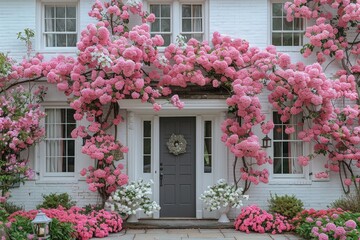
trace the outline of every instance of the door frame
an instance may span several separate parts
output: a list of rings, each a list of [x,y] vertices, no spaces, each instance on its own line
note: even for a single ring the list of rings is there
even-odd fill
[[[163,106],[163,109],[158,112],[154,112],[151,105],[134,100],[126,100],[121,102],[122,109],[128,109],[126,114],[127,124],[127,135],[126,144],[129,148],[125,163],[128,175],[130,180],[141,179],[148,181],[153,180],[153,200],[159,203],[160,197],[159,167],[160,161],[159,151],[160,135],[160,117],[196,117],[196,143],[200,143],[196,148],[196,161],[195,165],[196,169],[195,177],[196,181],[196,219],[216,217],[213,213],[203,211],[203,203],[199,198],[208,185],[212,185],[220,178],[227,178],[228,174],[228,161],[223,161],[228,159],[228,151],[221,141],[221,132],[220,125],[226,116],[227,106],[224,100],[185,100],[185,109],[179,110],[169,104]],[[203,123],[207,120],[213,121],[213,160],[211,173],[204,173],[203,158]],[[142,152],[142,125],[143,121],[152,121],[152,150],[151,173],[143,173]],[[160,212],[155,212],[151,218],[160,218]],[[139,212],[137,217],[146,218],[150,217]]]

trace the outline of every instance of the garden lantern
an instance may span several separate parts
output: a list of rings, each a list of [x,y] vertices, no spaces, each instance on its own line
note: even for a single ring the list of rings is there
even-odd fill
[[[267,148],[271,147],[271,138],[267,137],[269,136],[267,134],[262,140],[262,148]]]
[[[49,225],[52,220],[52,219],[47,217],[40,209],[38,213],[32,222],[31,221],[33,228],[36,238],[36,239],[40,240],[49,239],[50,237],[50,230]]]

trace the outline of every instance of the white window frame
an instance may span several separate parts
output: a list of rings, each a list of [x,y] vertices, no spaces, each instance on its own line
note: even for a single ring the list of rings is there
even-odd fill
[[[76,33],[75,33],[77,37],[76,42],[80,41],[79,40],[81,30],[80,27],[80,4],[79,0],[37,0],[36,17],[37,15],[36,24],[36,42],[35,47],[36,51],[43,53],[75,53],[77,46],[71,47],[46,47],[45,32],[45,5],[64,6],[72,6],[76,7]],[[66,32],[60,32],[65,34]],[[72,31],[71,34],[75,34]]]
[[[75,146],[74,157],[74,172],[47,172],[46,169],[46,131],[45,133],[45,139],[39,143],[38,148],[38,169],[40,173],[40,179],[43,178],[48,179],[46,178],[54,179],[58,180],[58,177],[65,179],[73,178],[77,176],[78,176],[79,169],[78,168],[77,157],[79,153],[79,149],[81,150],[78,139],[73,139],[74,141]],[[44,106],[42,110],[45,112],[46,109],[72,109],[67,105],[59,105],[53,106],[51,105],[53,104]],[[42,126],[46,127],[45,122],[45,117],[41,122]],[[78,121],[74,121],[76,122],[76,128],[78,125]]]
[[[306,23],[305,19],[302,19],[302,24],[303,29],[301,30],[287,31],[290,33],[300,33],[301,37],[300,42],[301,40],[302,44],[298,46],[288,46],[280,45],[278,46],[274,45],[277,49],[278,50],[284,52],[299,52],[302,48],[305,43],[306,43],[305,38],[304,36],[306,27]],[[281,0],[272,0],[270,1],[269,2],[269,10],[268,14],[269,14],[268,20],[269,18],[268,25],[269,33],[269,37],[268,41],[269,45],[272,45],[273,24],[273,4],[276,3],[284,3],[287,1]],[[276,31],[281,33],[285,31],[283,30],[276,30]]]
[[[204,20],[205,11],[204,4],[200,3],[195,3],[197,2],[191,3],[182,2],[180,8],[180,34],[183,35],[187,34],[185,35],[201,34],[202,36],[202,40],[204,41],[204,27],[205,18]],[[201,5],[202,9],[202,18],[201,16],[202,22],[202,31],[200,32],[193,32],[195,31],[189,32],[183,32],[182,29],[182,21],[184,18],[182,15],[182,9],[183,5],[191,5],[191,17],[185,19],[192,19],[190,20],[196,19],[200,19],[193,16],[192,7],[194,5]],[[188,38],[187,40],[189,40]],[[193,29],[193,26],[192,27]]]
[[[274,140],[274,132],[275,128],[269,133],[271,140],[272,138],[272,146],[270,149],[271,153],[269,152],[273,160],[273,164],[270,165],[270,170],[269,168],[271,175],[270,180],[270,184],[311,184],[311,182],[309,174],[309,167],[310,163],[308,166],[303,166],[303,173],[299,174],[275,174],[274,171],[274,146],[276,142],[285,142],[282,140]],[[302,154],[305,156],[309,154],[309,147],[311,147],[307,143],[302,141],[302,149],[303,147]],[[295,141],[297,142],[302,140],[286,140],[286,142],[290,142]],[[273,115],[275,111],[271,111],[271,118],[273,121]]]
[[[158,35],[167,34],[165,35],[170,35],[170,42],[173,42],[173,9],[173,4],[169,2],[160,2],[154,3],[156,2],[153,2],[149,3],[149,12],[150,10],[151,5],[169,5],[170,7],[170,31],[168,32],[160,32],[162,31],[156,32],[151,32],[151,34]],[[161,28],[161,21],[160,23],[160,30]],[[165,18],[161,16],[161,19]],[[156,18],[159,18],[157,15]]]
[[[203,41],[209,40],[209,34],[208,36],[209,30],[209,0],[144,0],[144,6],[148,12],[151,4],[170,4],[171,10],[171,43],[176,43],[177,36],[181,34],[182,30],[182,4],[202,4],[202,27]],[[159,48],[162,52],[166,46],[163,47]]]

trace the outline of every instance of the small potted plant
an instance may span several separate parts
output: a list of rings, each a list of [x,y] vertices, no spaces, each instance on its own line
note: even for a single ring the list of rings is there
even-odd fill
[[[152,194],[151,187],[151,183],[147,183],[142,180],[133,181],[124,186],[121,186],[117,191],[113,193],[112,197],[110,197],[109,201],[114,207],[114,209],[123,215],[129,216],[127,222],[138,222],[138,220],[135,213],[139,210],[143,210],[145,214],[150,215],[155,211],[159,211],[160,207],[155,201],[151,201],[149,196]]]
[[[224,179],[220,179],[216,184],[212,186],[208,186],[208,190],[204,191],[200,198],[204,202],[207,207],[205,208],[209,211],[219,210],[221,215],[218,222],[230,222],[227,216],[228,211],[232,208],[239,208],[243,205],[242,202],[243,199],[248,199],[248,195],[242,195],[242,188],[237,188],[233,185],[229,185]]]

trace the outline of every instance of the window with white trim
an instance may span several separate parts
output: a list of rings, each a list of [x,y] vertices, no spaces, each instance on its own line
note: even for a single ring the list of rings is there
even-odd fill
[[[164,40],[164,46],[167,46],[171,43],[175,42],[178,35],[183,35],[188,41],[190,38],[194,38],[200,41],[203,41],[205,37],[205,10],[205,3],[202,1],[198,3],[195,1],[192,3],[183,2],[175,0],[173,1],[159,3],[154,1],[149,3],[149,11],[155,14],[156,18],[155,22],[150,24],[151,34],[152,36],[157,35],[161,35]]]
[[[198,40],[198,41],[202,41],[203,39],[203,8],[202,4],[182,4],[182,26],[181,35],[185,36],[187,39],[194,38]]]
[[[171,5],[169,4],[150,4],[150,12],[155,14],[156,18],[156,20],[152,23],[151,24],[151,34],[152,36],[156,35],[160,35],[163,37],[164,41],[164,45],[167,46],[171,43],[172,34],[171,25],[172,14],[171,13]]]
[[[280,119],[281,115],[276,112],[273,112],[273,120],[274,124],[273,137],[273,173],[275,177],[282,177],[286,176],[297,177],[304,177],[303,171],[304,173],[303,167],[298,164],[297,158],[303,155],[303,142],[297,138],[299,132],[302,131],[302,124],[298,124],[299,122],[301,123],[302,119],[298,116],[292,116],[290,121],[283,123]],[[295,132],[288,134],[284,131],[287,127],[291,128],[292,126],[295,130]]]
[[[284,2],[272,2],[271,5],[271,44],[277,46],[302,46],[303,44],[304,26],[303,19],[296,18],[291,22],[286,21],[286,13],[284,9]]]
[[[44,110],[46,114],[45,123],[45,137],[44,141],[45,145],[45,157],[46,173],[73,173],[75,170],[75,139],[71,138],[71,133],[76,127],[76,122],[73,116],[75,112],[73,109],[65,108],[48,108]]]
[[[44,47],[76,47],[77,39],[77,10],[76,5],[72,4],[53,4],[47,3],[43,5],[43,20],[42,22],[43,26],[42,30]]]

